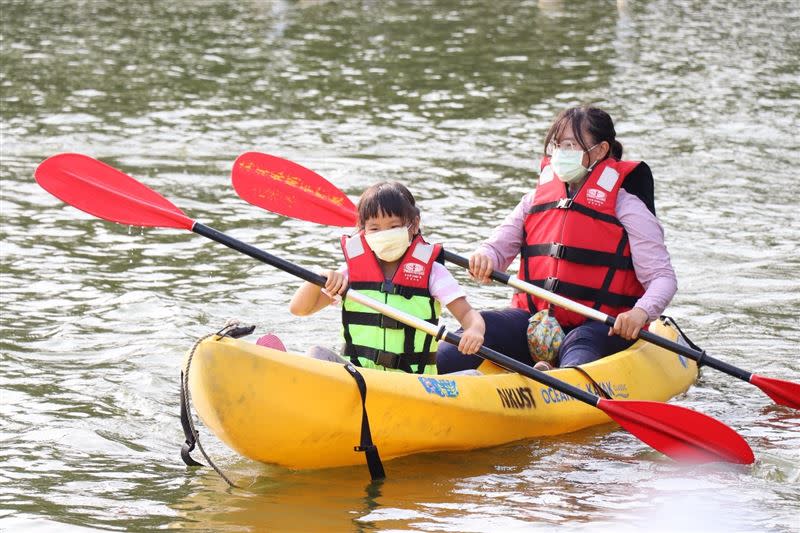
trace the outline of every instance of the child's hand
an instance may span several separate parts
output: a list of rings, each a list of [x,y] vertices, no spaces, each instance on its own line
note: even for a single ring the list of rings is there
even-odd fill
[[[327,279],[323,292],[329,296],[330,298],[335,300],[336,296],[343,295],[348,286],[348,279],[343,273],[336,271],[326,271],[322,273]]]
[[[471,354],[477,352],[483,344],[484,338],[482,328],[477,327],[473,327],[464,330],[461,335],[461,339],[458,346],[459,351],[464,354]]]
[[[458,346],[459,351],[464,354],[471,354],[477,352],[483,343],[485,330],[485,323],[481,315],[471,307],[464,296],[454,300],[447,305],[448,310],[454,315],[462,326],[463,330]]]

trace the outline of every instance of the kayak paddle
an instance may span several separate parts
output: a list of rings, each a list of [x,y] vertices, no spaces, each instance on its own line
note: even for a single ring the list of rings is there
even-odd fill
[[[357,221],[356,207],[343,192],[337,189],[335,194],[331,193],[331,184],[318,174],[293,162],[257,152],[248,152],[239,156],[234,165],[232,176],[233,185],[238,194],[249,203],[276,213],[322,224],[341,226],[355,226]],[[800,409],[800,384],[793,382],[754,374],[707,355],[704,351],[694,349],[641,329],[638,338],[694,360],[700,365],[705,365],[750,383],[758,387],[778,404]],[[543,299],[551,303],[613,327],[615,321],[614,317],[568,299],[503,272],[494,270],[490,277],[494,280]],[[445,260],[468,269],[470,264],[467,258],[445,250],[443,254]],[[310,205],[303,202],[313,190],[324,190],[329,202],[319,200]],[[270,174],[270,168],[281,173],[281,184],[287,182],[289,174],[294,178],[292,188],[277,187],[277,180]],[[304,210],[293,207],[304,204]]]
[[[40,164],[35,173],[36,180],[43,188],[68,204],[97,217],[122,224],[184,229],[192,231],[319,286],[324,286],[326,278],[238,240],[191,219],[170,202],[134,179],[101,162],[81,154],[59,154],[49,158]],[[480,355],[499,365],[600,409],[621,426],[655,449],[677,460],[698,463],[724,461],[741,464],[751,464],[754,460],[753,452],[745,440],[734,430],[712,417],[683,407],[659,402],[603,399],[488,348],[481,347]],[[345,296],[392,318],[456,345],[460,339],[458,335],[374,300],[350,289]]]

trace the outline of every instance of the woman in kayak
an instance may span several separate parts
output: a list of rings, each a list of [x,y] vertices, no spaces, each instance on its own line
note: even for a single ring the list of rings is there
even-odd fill
[[[342,236],[341,242],[346,264],[337,271],[323,272],[327,279],[324,289],[307,281],[295,293],[290,304],[290,313],[300,316],[316,313],[344,295],[348,286],[364,294],[414,316],[436,324],[439,318],[441,305],[445,305],[463,327],[458,351],[472,355],[483,343],[484,323],[479,313],[470,307],[463,290],[445,267],[438,260],[442,245],[431,245],[424,241],[420,232],[420,214],[413,197],[406,187],[396,182],[382,182],[367,188],[358,202],[358,231],[354,236]],[[436,373],[435,358],[437,343],[431,336],[387,317],[370,308],[350,301],[345,296],[342,311],[344,346],[342,355],[357,366],[421,373]],[[343,362],[340,357],[328,349],[316,346],[309,352],[313,357]]]
[[[564,110],[556,118],[546,135],[538,187],[525,195],[517,206],[470,257],[470,274],[478,281],[488,283],[493,269],[505,271],[520,254],[519,277],[528,282],[617,318],[613,328],[524,293],[514,294],[510,308],[482,313],[487,326],[485,345],[541,370],[583,364],[619,351],[631,345],[643,327],[662,313],[677,290],[677,282],[664,241],[663,230],[655,215],[652,174],[644,162],[622,161],[622,144],[618,141],[611,116],[598,108],[583,106]],[[441,373],[476,367],[481,361],[444,344],[439,346],[437,364]]]

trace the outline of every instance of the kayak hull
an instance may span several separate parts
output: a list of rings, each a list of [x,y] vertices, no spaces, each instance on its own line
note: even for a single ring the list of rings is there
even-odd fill
[[[353,450],[360,441],[362,412],[361,399],[356,382],[343,365],[271,349],[240,340],[215,337],[199,342],[190,360],[189,389],[194,408],[206,426],[233,450],[249,459],[296,469],[317,468],[365,464],[364,454]],[[367,409],[373,440],[384,460],[421,452],[476,449],[534,437],[562,434],[611,421],[602,411],[520,375],[503,371],[485,362],[483,376],[457,375],[424,376],[359,368],[367,386]],[[687,390],[698,376],[695,362],[640,340],[627,350],[580,367],[594,380],[575,369],[556,369],[550,375],[596,395],[599,387],[614,399],[665,401]],[[650,327],[653,332],[676,341],[676,330],[658,321]]]

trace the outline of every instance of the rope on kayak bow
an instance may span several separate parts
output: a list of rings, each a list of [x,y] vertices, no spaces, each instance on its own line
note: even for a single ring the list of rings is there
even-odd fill
[[[256,326],[240,327],[238,321],[229,320],[222,329],[215,333],[203,336],[195,342],[188,356],[185,371],[181,371],[181,387],[180,391],[181,405],[181,423],[184,431],[185,441],[181,448],[181,458],[187,466],[204,466],[203,464],[195,460],[190,456],[190,452],[197,446],[201,453],[208,463],[223,480],[230,486],[234,488],[241,488],[232,482],[213,462],[204,449],[199,439],[199,433],[195,427],[191,416],[190,397],[188,382],[189,372],[192,360],[197,348],[202,342],[211,337],[218,337],[231,336],[235,338],[249,334],[254,330]]]

